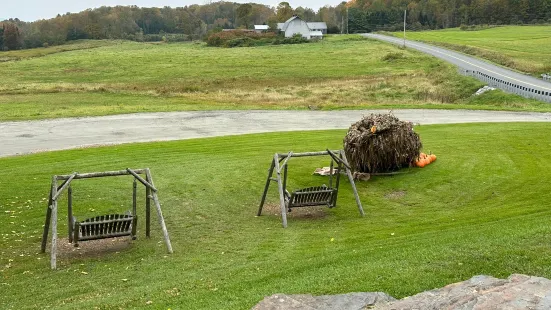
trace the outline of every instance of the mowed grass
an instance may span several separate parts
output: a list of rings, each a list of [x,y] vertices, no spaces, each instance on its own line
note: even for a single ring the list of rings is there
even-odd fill
[[[504,93],[496,98],[490,95],[474,99],[471,95],[484,84],[471,78],[460,76],[455,68],[431,57],[414,51],[402,50],[392,45],[355,36],[336,36],[320,43],[227,49],[207,47],[204,43],[154,44],[118,41],[113,45],[62,52],[23,60],[0,63],[2,82],[0,86],[0,120],[17,120],[143,112],[218,109],[317,109],[422,107],[427,108],[462,108],[549,111],[550,106]]]
[[[123,41],[113,40],[77,40],[75,41],[70,41],[63,45],[54,46],[45,48],[38,48],[19,50],[6,51],[0,53],[0,62],[4,62],[9,61],[26,59],[38,57],[69,51],[88,49],[119,44]]]
[[[3,175],[0,185],[0,303],[4,309],[144,308],[167,309],[248,309],[265,296],[280,292],[289,293],[331,294],[366,291],[383,291],[399,298],[482,274],[505,278],[515,272],[551,278],[551,229],[549,225],[551,193],[550,125],[541,123],[439,125],[417,127],[426,150],[438,154],[438,160],[427,167],[407,169],[401,174],[389,177],[377,177],[357,184],[366,213],[364,218],[359,216],[348,181],[343,181],[337,208],[323,210],[322,216],[303,217],[291,215],[288,229],[281,228],[280,218],[271,207],[260,217],[255,217],[270,160],[274,152],[313,151],[340,147],[345,131],[288,132],[72,150],[0,159]],[[58,271],[49,270],[49,254],[38,254],[50,179],[53,174],[123,169],[151,167],[175,252],[168,256],[154,213],[152,239],[144,238],[143,189],[139,192],[139,237],[127,248],[117,248],[94,255],[89,243],[81,243],[81,251],[89,251],[87,255],[61,256]],[[73,185],[75,214],[79,219],[98,214],[128,210],[131,203],[131,178],[121,177],[103,180],[77,180]],[[327,179],[312,175],[314,168],[329,164],[327,158],[295,159],[290,160],[290,189],[327,183]],[[66,238],[66,200],[60,202],[60,237]],[[277,204],[277,192],[273,186],[269,194],[268,205]]]
[[[463,31],[458,28],[453,28],[435,31],[408,32],[406,36],[410,39],[430,42],[483,58],[511,68],[538,76],[543,73],[547,73],[551,72],[551,50],[547,47],[551,46],[551,26],[504,26],[475,31]],[[401,36],[402,34],[395,33]]]

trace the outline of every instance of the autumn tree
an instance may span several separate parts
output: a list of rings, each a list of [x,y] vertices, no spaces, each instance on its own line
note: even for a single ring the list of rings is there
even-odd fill
[[[21,47],[21,43],[19,30],[17,26],[15,24],[11,23],[5,23],[3,27],[3,48],[9,50],[15,50],[20,48]]]
[[[279,3],[276,9],[276,18],[278,22],[284,22],[286,21],[293,16],[294,12],[294,11],[288,2],[282,2],[280,3]]]
[[[5,27],[3,23],[0,28],[0,51],[3,51],[4,47],[3,42],[4,26]]]
[[[251,4],[245,3],[247,4],[242,4],[237,8],[236,13],[237,13],[238,25],[243,25],[248,30],[250,25],[252,12],[253,9]]]

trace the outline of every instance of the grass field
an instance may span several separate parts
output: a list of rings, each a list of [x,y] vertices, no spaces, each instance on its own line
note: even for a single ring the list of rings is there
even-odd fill
[[[374,107],[383,108],[411,107],[493,109],[551,111],[549,105],[498,92],[475,98],[470,96],[483,84],[473,79],[460,76],[453,67],[415,51],[403,50],[389,44],[363,39],[358,36],[336,36],[319,43],[309,44],[227,49],[206,47],[203,43],[155,44],[115,41],[81,42],[69,47],[75,50],[63,51],[61,46],[27,51],[8,52],[9,57],[21,57],[20,61],[8,61],[0,63],[2,82],[0,86],[0,120],[17,120],[159,111],[219,109],[328,109]]]
[[[551,128],[548,124],[516,123],[417,126],[425,147],[438,155],[438,160],[428,167],[411,169],[393,177],[378,177],[357,184],[367,215],[359,217],[347,180],[342,185],[337,208],[319,210],[309,216],[292,215],[287,229],[283,229],[273,207],[261,218],[255,215],[270,159],[274,152],[319,150],[340,147],[345,131],[294,132],[115,146],[55,152],[0,159],[3,174],[0,185],[0,303],[3,309],[145,308],[164,309],[248,309],[265,296],[279,292],[325,294],[365,291],[384,291],[396,297],[402,297],[482,274],[504,277],[516,272],[551,278],[550,241],[551,162],[549,158]],[[120,169],[150,167],[157,186],[175,253],[167,256],[159,228],[155,221],[151,240],[144,238],[143,221],[139,222],[138,239],[125,247],[125,243],[113,243],[97,254],[84,242],[79,251],[66,250],[58,262],[59,271],[49,270],[48,255],[38,254],[50,178],[54,174]],[[73,186],[75,213],[78,218],[111,211],[125,211],[131,204],[131,180],[127,178],[109,179],[109,190],[102,189],[100,181],[76,181]],[[290,160],[290,188],[325,183],[327,179],[310,175],[315,167],[328,164],[328,158]],[[60,236],[66,236],[66,210],[60,208]],[[277,204],[276,193],[272,187],[268,203]]]
[[[504,26],[475,31],[463,31],[457,28],[434,31],[412,32],[406,33],[409,39],[425,41],[463,52],[469,54],[490,60],[499,64],[524,72],[532,74],[538,77],[543,73],[551,72],[551,50],[546,47],[551,46],[551,26]],[[402,36],[402,34],[395,33],[398,36]]]

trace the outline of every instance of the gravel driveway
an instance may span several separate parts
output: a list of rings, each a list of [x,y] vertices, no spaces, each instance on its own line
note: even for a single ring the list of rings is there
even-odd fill
[[[35,121],[9,122],[0,122],[0,157],[44,151],[68,149],[86,146],[140,142],[184,139],[266,132],[333,129],[346,129],[363,115],[375,112],[388,112],[388,110],[301,111],[255,111],[206,111],[130,114],[99,117],[71,118]],[[392,112],[401,119],[423,124],[438,124],[484,122],[551,122],[551,113],[538,113],[456,110],[441,110],[405,109]]]

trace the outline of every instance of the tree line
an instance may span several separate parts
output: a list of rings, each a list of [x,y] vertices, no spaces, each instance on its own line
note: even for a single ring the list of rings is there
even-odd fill
[[[406,26],[408,30],[418,30],[439,29],[464,26],[461,29],[467,29],[473,25],[537,24],[551,23],[551,0],[411,0],[353,0],[348,3],[349,9],[349,27],[352,32],[368,32],[378,30],[398,31],[403,29],[404,11],[406,15]]]
[[[201,5],[192,5],[183,7],[143,8],[132,6],[101,7],[96,9],[90,9],[77,13],[67,13],[54,18],[28,22],[12,19],[0,23],[0,51],[62,44],[68,41],[83,39],[120,39],[140,41],[183,41],[203,39],[209,34],[224,29],[251,28],[256,24],[267,24],[274,30],[277,22],[283,22],[295,14],[307,21],[321,21],[327,23],[328,33],[359,32],[368,32],[376,30],[400,30],[403,26],[404,11],[406,11],[408,30],[438,29],[466,25],[493,24],[531,24],[551,22],[551,0],[352,0],[333,6],[325,6],[316,11],[306,7],[292,8],[288,2],[282,2],[276,7],[253,3],[241,4],[222,1]]]
[[[101,7],[96,9],[90,9],[77,13],[67,13],[51,19],[47,19],[30,22],[25,22],[18,19],[12,19],[0,22],[0,50],[9,50],[25,48],[31,48],[62,44],[68,41],[84,39],[120,39],[140,41],[183,41],[204,39],[209,33],[226,29],[251,28],[256,24],[275,24],[286,20],[296,14],[301,16],[308,21],[325,21],[330,28],[331,32],[337,33],[341,31],[345,3],[340,4],[340,11],[335,7],[327,6],[315,11],[309,8],[299,7],[293,8],[286,2],[282,2],[275,8],[265,5],[252,3],[242,4],[230,2],[221,1],[203,5],[192,5],[183,7],[143,8],[132,6]]]

